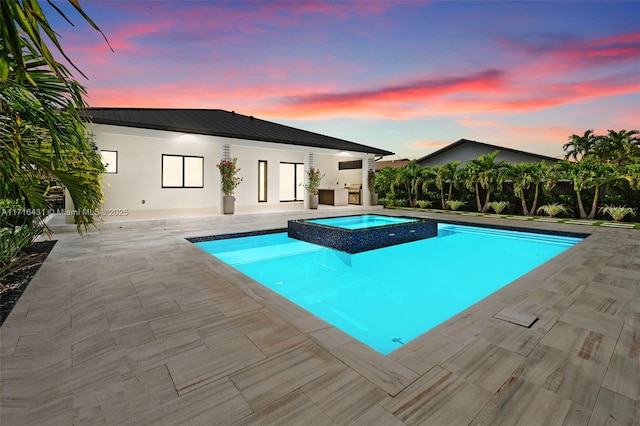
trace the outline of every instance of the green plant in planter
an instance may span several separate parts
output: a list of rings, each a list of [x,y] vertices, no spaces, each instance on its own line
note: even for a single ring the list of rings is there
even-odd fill
[[[374,170],[372,169],[371,168],[368,172],[368,188],[371,193],[375,192],[375,186],[376,174]]]
[[[635,216],[635,209],[630,207],[622,206],[613,206],[605,205],[599,209],[600,213],[608,214],[610,216],[615,220],[613,221],[619,222],[623,220],[626,215]]]
[[[554,203],[552,204],[548,204],[541,206],[537,209],[537,214],[543,213],[553,218],[559,214],[568,214],[572,212],[572,210],[562,204]]]
[[[221,184],[224,195],[228,196],[232,196],[235,190],[242,181],[243,179],[242,177],[238,177],[237,174],[241,169],[237,167],[237,158],[233,158],[229,160],[222,160],[215,166],[219,169],[221,176]]]
[[[417,204],[420,209],[424,209],[432,206],[432,201],[426,200],[419,200],[418,199]]]
[[[308,183],[304,187],[310,194],[314,195],[318,194],[318,190],[322,179],[324,176],[319,169],[312,168],[307,171]]]
[[[466,204],[466,201],[452,200],[448,200],[450,201],[446,201],[446,203],[451,209],[451,210],[455,211]]]
[[[495,214],[500,214],[508,207],[509,207],[510,203],[506,201],[495,201],[489,203],[489,207],[494,210]]]

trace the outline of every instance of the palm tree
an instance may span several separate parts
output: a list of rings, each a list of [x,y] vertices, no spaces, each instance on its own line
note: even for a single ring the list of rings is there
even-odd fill
[[[446,209],[447,205],[445,204],[444,193],[444,189],[445,183],[449,182],[449,188],[448,192],[447,201],[451,200],[453,188],[456,183],[456,177],[459,164],[460,166],[460,161],[453,161],[440,166],[434,168],[435,174],[435,183],[436,187],[440,190],[440,195],[442,210]]]
[[[594,219],[597,211],[597,206],[601,188],[606,184],[614,181],[627,178],[617,168],[610,164],[602,161],[594,156],[587,156],[577,163],[566,161],[558,162],[555,166],[561,176],[572,181],[574,190],[576,194],[580,218]],[[590,211],[587,215],[583,202],[583,191],[594,189],[594,195]]]
[[[574,134],[569,137],[569,142],[562,146],[565,153],[565,159],[569,159],[571,157],[577,161],[579,156],[581,158],[592,153],[595,145],[596,145],[597,138],[594,133],[593,129],[589,129],[581,136]]]
[[[79,228],[95,223],[94,214],[102,201],[101,173],[105,170],[99,154],[85,137],[84,125],[76,119],[73,99],[68,99],[69,87],[75,90],[74,96],[79,96],[84,89],[76,83],[64,82],[48,69],[37,69],[42,63],[36,59],[27,59],[27,70],[40,89],[34,91],[31,85],[21,85],[11,78],[0,86],[0,97],[4,100],[0,118],[2,130],[0,134],[0,175],[4,183],[0,188],[0,198],[22,201],[28,209],[46,210],[47,177],[52,177],[67,188],[77,210],[75,219]]]
[[[0,56],[0,112],[1,127],[0,136],[0,177],[3,183],[0,189],[0,197],[18,201],[31,208],[46,207],[45,201],[47,186],[42,181],[48,177],[53,177],[66,186],[79,213],[74,217],[80,233],[81,225],[95,224],[94,214],[102,201],[100,177],[104,169],[98,153],[85,138],[84,114],[86,110],[85,89],[72,78],[70,72],[53,58],[42,35],[44,33],[61,54],[66,57],[37,0],[0,1],[0,39],[1,43]],[[76,0],[68,0],[89,24],[100,31],[81,8]],[[50,2],[53,7],[66,18],[60,10]]]
[[[596,139],[596,144],[594,148],[594,154],[604,161],[610,162],[617,165],[622,165],[627,163],[629,158],[640,156],[640,132],[637,130],[628,131],[624,130],[617,131],[609,130],[607,136],[601,136]]]
[[[25,80],[35,87],[38,83],[32,78],[31,71],[27,64],[33,54],[42,59],[43,65],[47,67],[62,80],[70,80],[70,73],[55,60],[43,37],[43,33],[56,48],[59,52],[82,76],[87,78],[73,63],[64,52],[54,30],[50,26],[46,17],[37,0],[12,0],[10,1],[0,1],[0,35],[3,47],[0,51],[0,81],[6,82],[11,74],[19,83]],[[88,23],[104,37],[105,41],[109,44],[107,38],[98,27],[84,11],[77,0],[67,0],[84,19]],[[71,22],[65,15],[51,0],[49,3],[66,21]],[[25,48],[31,51],[25,55]]]
[[[395,179],[394,186],[397,185],[403,187],[407,192],[409,199],[409,205],[412,207],[416,205],[418,199],[419,191],[422,187],[425,181],[426,176],[423,170],[416,161],[410,161],[405,167],[398,169]]]
[[[503,179],[502,175],[508,170],[508,163],[501,161],[496,162],[495,159],[499,152],[498,150],[491,153],[482,155],[477,158],[470,161],[465,165],[464,180],[466,188],[475,193],[478,212],[488,212],[491,195],[498,187]],[[481,187],[485,192],[485,200],[483,204],[480,198],[480,191]]]
[[[524,215],[532,215],[536,213],[540,187],[547,177],[548,167],[542,160],[540,163],[518,163],[509,167],[506,176],[507,179],[513,181],[514,194],[520,198]],[[532,205],[530,209],[528,208],[525,193],[533,184],[534,192]]]

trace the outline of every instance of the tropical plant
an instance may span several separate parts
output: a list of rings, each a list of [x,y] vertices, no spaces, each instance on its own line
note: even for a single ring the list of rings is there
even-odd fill
[[[44,38],[43,33],[56,48],[61,55],[82,75],[85,76],[73,63],[65,53],[56,35],[55,31],[51,28],[47,19],[37,0],[15,0],[0,2],[0,37],[2,41],[2,49],[0,49],[0,80],[5,82],[12,73],[14,78],[20,82],[25,80],[35,87],[39,86],[33,78],[28,64],[33,54],[42,59],[43,65],[63,80],[68,80],[70,76],[69,72],[56,60],[49,49],[48,44]],[[102,35],[106,43],[109,44],[107,38],[81,7],[78,0],[67,0],[83,18],[89,24]],[[49,3],[67,22],[71,22],[68,18],[53,2],[49,1]],[[26,55],[25,49],[29,51]]]
[[[405,167],[397,169],[392,188],[392,193],[394,187],[398,186],[403,188],[408,195],[409,201],[409,206],[415,206],[421,189],[426,185],[431,177],[430,170],[424,169],[415,161],[410,161]]]
[[[0,198],[18,200],[30,209],[39,209],[47,207],[46,201],[47,181],[51,176],[66,187],[73,201],[76,213],[74,218],[80,233],[82,226],[87,227],[95,223],[95,215],[102,200],[101,175],[104,169],[99,154],[85,136],[86,105],[84,101],[85,89],[73,79],[66,67],[55,60],[45,38],[76,68],[63,51],[54,31],[50,26],[37,0],[0,1],[0,82],[0,177],[3,183],[0,189]],[[84,19],[97,30],[101,31],[82,10],[77,0],[68,0]],[[64,14],[53,2],[48,3],[69,22]]]
[[[553,203],[551,204],[546,204],[539,207],[537,211],[538,214],[543,213],[553,218],[560,214],[570,214],[572,210],[562,204]]]
[[[235,190],[239,185],[242,182],[243,178],[236,175],[241,169],[237,167],[237,159],[235,157],[229,160],[222,160],[215,166],[219,169],[221,177],[221,188],[224,195],[228,196],[232,196]]]
[[[319,187],[324,174],[321,174],[319,169],[310,168],[307,173],[307,178],[308,182],[303,186],[309,193],[314,195],[318,194]]]
[[[445,203],[451,208],[451,210],[455,211],[466,204],[466,201],[453,200],[449,200]]]
[[[439,190],[442,209],[446,209],[446,205],[444,195],[444,188],[446,183],[449,184],[447,196],[447,201],[451,200],[453,190],[454,186],[457,186],[459,161],[454,161],[434,168],[435,176],[435,185]]]
[[[565,159],[573,158],[576,161],[592,153],[597,141],[597,137],[594,133],[593,129],[586,130],[582,136],[574,134],[570,136],[568,142],[562,146],[565,153]]]
[[[375,170],[371,169],[367,171],[367,186],[369,190],[371,193],[375,192],[376,177],[376,173]]]
[[[491,196],[494,191],[497,190],[503,180],[502,176],[508,169],[508,164],[504,161],[494,161],[500,151],[495,151],[490,154],[485,154],[468,162],[463,170],[464,182],[468,190],[475,194],[477,209],[480,213],[488,211]],[[481,202],[480,193],[481,187],[485,192],[485,198],[484,203]]]
[[[515,195],[520,198],[522,209],[524,215],[533,215],[536,210],[541,186],[543,182],[547,179],[548,167],[542,160],[540,163],[519,163],[511,165],[504,176],[508,180],[512,181]],[[533,185],[534,189],[533,200],[531,208],[528,208],[526,196],[526,191]]]
[[[494,201],[489,203],[489,207],[494,210],[495,214],[500,214],[511,204],[507,201]]]
[[[625,216],[630,215],[635,217],[635,209],[625,206],[611,206],[607,205],[600,208],[600,213],[607,214],[612,217],[614,221],[619,222],[623,220]]]
[[[554,166],[564,178],[572,181],[574,190],[576,194],[580,218],[594,219],[597,211],[597,206],[600,194],[600,190],[605,184],[622,179],[628,179],[617,168],[610,164],[603,162],[595,156],[586,156],[576,163],[565,161],[559,162]],[[583,201],[583,191],[593,189],[594,193],[590,211],[587,215]]]
[[[383,195],[382,199],[383,198],[393,198],[393,195],[395,195],[394,187],[394,183],[396,179],[396,171],[397,169],[387,166],[376,172],[375,177],[375,190]]]
[[[432,202],[427,200],[419,200],[418,199],[417,204],[420,209],[424,209],[430,207],[432,204]]]
[[[0,198],[20,200],[30,209],[47,209],[46,194],[48,187],[48,179],[52,177],[66,187],[75,207],[75,221],[80,233],[82,225],[86,229],[95,223],[94,215],[102,201],[101,176],[104,170],[100,155],[85,134],[85,127],[78,114],[85,106],[83,99],[84,88],[75,82],[63,80],[46,68],[42,68],[43,64],[37,57],[25,55],[26,66],[32,80],[38,84],[38,88],[21,84],[10,74],[9,79],[0,86],[1,111],[0,116],[0,176],[4,182],[0,189]]]
[[[31,255],[25,253],[25,249],[31,245],[42,233],[46,231],[46,226],[43,221],[39,220],[18,226],[0,227],[0,294],[10,290],[4,281],[7,277],[19,271],[28,265]]]
[[[623,165],[629,162],[629,159],[640,157],[640,133],[637,129],[629,131],[625,130],[616,131],[612,130],[608,130],[608,134],[604,136],[598,136],[593,150],[594,155],[603,161],[617,165]]]

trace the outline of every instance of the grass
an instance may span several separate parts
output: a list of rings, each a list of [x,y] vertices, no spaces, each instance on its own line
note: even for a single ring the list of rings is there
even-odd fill
[[[558,223],[566,223],[587,226],[598,226],[623,225],[627,229],[636,229],[640,230],[640,222],[620,222],[601,220],[594,220],[560,217],[551,218],[547,216],[530,216],[530,217],[519,215],[501,215],[488,213],[474,212],[458,211],[444,210],[432,208],[427,208],[423,209],[419,208],[401,207],[392,207],[396,209],[410,211],[415,210],[436,213],[463,215],[486,216],[507,219],[513,219],[517,218],[521,220],[535,221],[538,220],[547,222],[551,219],[553,219]]]

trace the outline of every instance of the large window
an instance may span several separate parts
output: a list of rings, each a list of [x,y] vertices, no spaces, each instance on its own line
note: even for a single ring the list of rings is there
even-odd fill
[[[300,163],[280,163],[280,201],[286,202],[289,201],[302,201],[304,196],[303,192],[304,190],[303,183],[304,185],[304,164]]]
[[[258,202],[267,202],[267,161],[259,160],[258,163]]]
[[[113,174],[117,174],[118,156],[118,152],[109,150],[100,150],[102,162],[105,167],[105,173]]]
[[[204,158],[199,156],[166,155],[162,154],[162,188],[203,188],[204,174]]]

